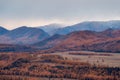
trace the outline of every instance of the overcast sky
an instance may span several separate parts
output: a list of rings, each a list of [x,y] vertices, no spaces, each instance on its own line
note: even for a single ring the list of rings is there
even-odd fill
[[[58,23],[68,25],[74,24],[83,21],[100,21],[105,20],[103,21],[110,20],[120,20],[120,0],[0,0],[0,25],[3,26],[8,29],[11,29],[25,25],[28,26],[39,26],[47,24],[56,23]]]

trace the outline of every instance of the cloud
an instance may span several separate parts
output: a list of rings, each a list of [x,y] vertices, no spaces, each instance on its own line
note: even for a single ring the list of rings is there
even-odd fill
[[[53,21],[57,20],[61,22],[72,23],[80,21],[91,20],[102,20],[115,19],[119,19],[120,9],[119,10],[120,4],[119,6],[120,0],[0,0],[0,25],[5,25],[5,23],[7,20],[9,23],[7,24],[6,25],[9,26],[16,26],[14,25],[18,26],[26,23],[26,25],[30,25],[32,24],[28,22],[34,21],[32,22],[35,23],[31,25],[36,25],[37,23],[35,22],[40,21],[42,22],[38,22],[41,23],[43,22],[41,21],[47,22],[45,23],[51,22],[55,22]],[[23,20],[22,23],[19,21]],[[12,20],[10,21],[8,20]],[[44,22],[43,24],[45,24]]]

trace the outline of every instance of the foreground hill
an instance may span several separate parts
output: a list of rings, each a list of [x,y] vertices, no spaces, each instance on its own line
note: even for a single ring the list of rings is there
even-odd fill
[[[1,43],[4,44],[2,43],[9,44],[31,44],[42,40],[50,36],[47,34],[47,33],[40,29],[27,27],[25,26],[17,28],[13,30],[12,30],[5,34],[0,36],[0,43]]]
[[[73,32],[69,34],[63,36],[61,35],[60,37],[60,35],[57,37],[54,36],[43,41],[36,44],[35,45],[35,46],[39,46],[42,50],[43,48],[46,49],[47,47],[48,51],[52,52],[57,51],[74,51],[78,50],[77,51],[81,50],[90,51],[101,51],[105,52],[103,51],[108,52],[120,52],[120,48],[119,50],[120,44],[120,30],[115,30],[109,29],[107,30],[106,30],[102,32],[87,31],[83,31]]]

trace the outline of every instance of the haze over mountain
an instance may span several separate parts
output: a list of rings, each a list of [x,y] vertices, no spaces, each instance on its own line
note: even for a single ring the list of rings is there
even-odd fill
[[[115,20],[111,21],[92,21],[79,23],[71,26],[66,26],[68,27],[63,28],[56,32],[56,34],[66,34],[76,31],[88,30],[93,31],[97,31],[98,32],[103,31],[110,28],[115,29],[120,29],[120,21],[119,20],[113,21]]]
[[[62,28],[65,27],[63,25],[59,24],[49,24],[51,25],[40,26],[39,28],[43,30],[49,34],[49,35],[53,35]]]

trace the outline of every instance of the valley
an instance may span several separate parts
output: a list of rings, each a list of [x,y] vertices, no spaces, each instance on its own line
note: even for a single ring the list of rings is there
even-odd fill
[[[0,0],[0,80],[120,80],[120,8],[120,0]]]

